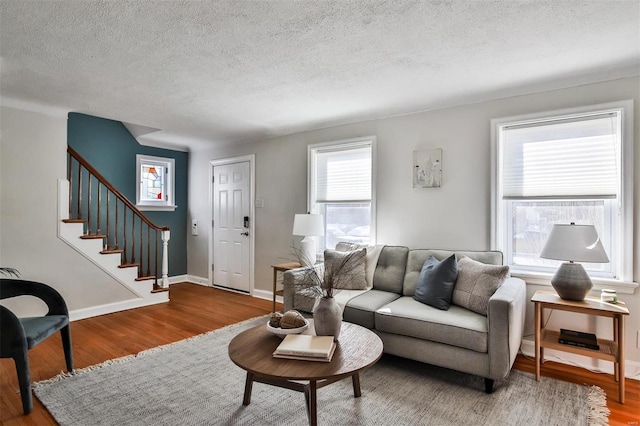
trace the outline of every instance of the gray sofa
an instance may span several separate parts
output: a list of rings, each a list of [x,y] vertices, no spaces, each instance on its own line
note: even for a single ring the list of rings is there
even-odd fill
[[[371,271],[371,289],[339,292],[336,296],[344,306],[343,319],[370,329],[380,336],[384,344],[383,352],[484,377],[486,393],[492,393],[495,380],[505,378],[510,371],[520,346],[524,326],[526,293],[524,280],[508,277],[489,300],[487,317],[453,304],[446,311],[437,309],[417,301],[413,297],[424,261],[432,255],[439,260],[443,260],[455,253],[457,257],[464,256],[486,264],[502,265],[502,253],[493,251],[480,252],[413,249],[397,246],[383,246],[376,259],[367,255],[367,269]],[[311,312],[314,301],[300,291],[308,274],[302,268],[284,273],[284,309]]]

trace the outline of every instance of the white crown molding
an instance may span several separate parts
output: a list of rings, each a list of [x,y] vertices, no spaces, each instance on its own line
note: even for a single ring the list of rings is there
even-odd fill
[[[38,113],[52,117],[62,117],[67,118],[71,110],[65,108],[47,105],[4,96],[0,96],[0,106],[21,110]]]

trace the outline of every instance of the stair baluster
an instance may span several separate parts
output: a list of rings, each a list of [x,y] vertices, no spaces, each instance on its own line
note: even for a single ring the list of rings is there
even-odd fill
[[[168,249],[169,227],[155,225],[131,202],[72,148],[68,147],[68,174],[70,198],[69,202],[70,216],[69,222],[84,222],[86,226],[85,234],[81,238],[103,238],[104,253],[121,252],[121,267],[138,267],[137,280],[154,279],[154,291],[160,291],[168,288]],[[162,244],[162,265],[159,261],[159,248]],[[97,182],[97,192],[93,182],[94,178]],[[86,204],[86,214],[82,213]],[[110,203],[113,196],[115,203]],[[102,193],[104,187],[106,198]],[[140,223],[136,230],[136,222]],[[120,205],[123,206],[120,214]],[[136,231],[139,235],[136,239]],[[153,248],[155,253],[151,253]]]

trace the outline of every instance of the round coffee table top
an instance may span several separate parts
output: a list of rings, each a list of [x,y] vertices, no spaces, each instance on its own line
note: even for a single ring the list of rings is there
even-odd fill
[[[231,340],[228,350],[231,360],[237,365],[247,371],[258,375],[290,380],[319,380],[331,377],[336,378],[349,376],[372,365],[379,360],[382,354],[383,345],[381,340],[374,332],[355,324],[343,322],[336,349],[330,362],[309,361],[274,358],[272,354],[283,340],[267,331],[266,324],[257,326],[242,332]]]

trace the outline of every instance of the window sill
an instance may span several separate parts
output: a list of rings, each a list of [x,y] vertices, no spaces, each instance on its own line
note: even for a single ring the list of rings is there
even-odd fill
[[[175,205],[142,205],[136,204],[136,208],[141,211],[174,211],[178,207]]]
[[[619,294],[635,294],[636,290],[639,286],[639,284],[631,281],[624,281],[612,279],[601,278],[592,278],[593,287],[592,292],[599,292],[602,288],[613,289]],[[535,273],[515,270],[512,269],[511,276],[523,279],[528,285],[539,285],[551,287],[551,282],[552,274]]]

